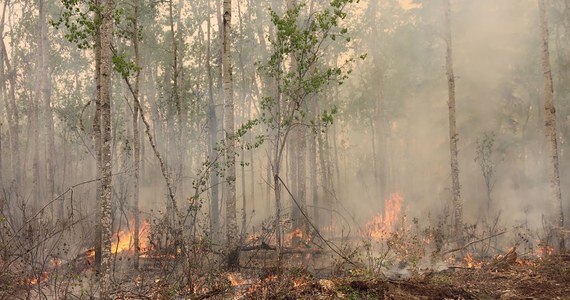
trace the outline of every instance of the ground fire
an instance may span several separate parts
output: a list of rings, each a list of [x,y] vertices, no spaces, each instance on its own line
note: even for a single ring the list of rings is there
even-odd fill
[[[401,213],[403,201],[403,197],[398,193],[396,192],[391,194],[389,198],[384,201],[384,212],[380,212],[375,215],[372,220],[368,221],[365,225],[365,230],[364,234],[377,241],[384,240],[389,237],[395,228],[396,224],[401,220]]]

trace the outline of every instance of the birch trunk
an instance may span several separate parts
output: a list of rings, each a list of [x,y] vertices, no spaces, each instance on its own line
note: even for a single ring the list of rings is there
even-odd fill
[[[100,42],[101,60],[100,64],[101,70],[100,77],[101,90],[100,94],[101,110],[101,177],[101,188],[100,211],[101,216],[100,223],[102,233],[101,236],[101,258],[100,283],[101,299],[110,299],[111,281],[111,240],[112,236],[111,203],[111,189],[112,181],[111,174],[112,168],[111,145],[112,140],[111,133],[111,94],[112,88],[111,84],[112,70],[112,48],[114,0],[105,0],[103,8],[103,15],[100,32]]]
[[[209,158],[210,164],[213,164],[210,169],[210,184],[211,188],[210,193],[210,233],[212,241],[216,242],[219,236],[219,180],[215,166],[215,162],[217,159],[216,147],[217,141],[218,123],[216,111],[216,105],[214,97],[214,88],[211,61],[211,18],[208,18],[207,25],[207,38],[206,61],[206,66],[208,82],[209,111],[208,114],[209,140],[210,144],[208,149],[209,151]],[[208,3],[208,15],[211,14],[209,1]]]
[[[43,104],[43,113],[45,130],[45,149],[46,179],[45,185],[47,196],[47,200],[50,201],[55,197],[55,164],[54,160],[55,154],[55,142],[53,118],[51,107],[51,95],[49,82],[48,57],[48,53],[49,47],[47,35],[47,24],[45,6],[45,0],[39,0],[39,30],[40,34],[39,43],[39,49],[40,53],[39,57],[40,83],[41,96]]]
[[[448,89],[449,127],[450,149],[451,170],[452,188],[452,198],[454,210],[454,227],[460,243],[462,242],[463,210],[463,205],[460,192],[458,153],[457,142],[458,144],[458,137],[456,119],[455,80],[453,66],[451,24],[451,9],[450,0],[444,0],[445,27],[446,55],[446,72],[448,84]]]
[[[238,236],[236,204],[236,185],[235,152],[234,129],[234,114],[233,85],[231,55],[231,41],[230,37],[231,31],[231,0],[223,0],[223,53],[222,57],[223,73],[224,105],[224,124],[226,147],[226,171],[225,186],[226,208],[226,228],[228,251],[229,251],[228,260],[228,265],[231,269],[239,266],[239,253],[237,248]]]
[[[134,225],[134,246],[135,254],[134,267],[138,270],[139,265],[140,243],[140,219],[139,196],[140,174],[141,148],[141,143],[139,127],[139,108],[136,102],[140,102],[139,98],[140,90],[140,80],[141,76],[140,72],[140,68],[137,68],[135,76],[135,81],[133,93],[134,100],[132,117],[134,154],[133,159],[134,168],[133,189],[133,203]],[[135,0],[134,7],[133,32],[132,39],[135,55],[135,65],[140,67],[140,58],[138,28],[138,24],[140,0]]]
[[[542,39],[542,63],[544,78],[544,99],[545,121],[545,134],[549,148],[549,157],[550,161],[549,168],[549,175],[551,200],[555,208],[555,218],[554,223],[558,230],[564,228],[564,217],[560,185],[559,166],[557,135],[557,123],[553,98],[553,86],[551,66],[550,62],[549,43],[549,34],[545,1],[538,0],[539,7],[540,23]],[[565,250],[564,234],[558,233],[559,251],[564,252]]]
[[[95,108],[92,126],[96,160],[96,178],[98,179],[96,191],[97,202],[97,206],[101,208],[102,183],[103,185],[102,178],[101,151],[102,147],[101,132],[101,28],[97,27],[95,34],[95,45],[94,49],[95,59],[95,79],[96,85]],[[101,220],[100,209],[96,209],[95,232],[95,266],[99,271],[101,266],[102,244],[102,231],[100,221]],[[95,0],[96,5],[100,5],[100,0]],[[102,17],[100,14],[98,17]]]
[[[19,196],[19,191],[21,184],[22,167],[20,149],[20,129],[19,122],[20,116],[18,108],[16,104],[15,96],[16,80],[16,73],[12,65],[8,56],[4,39],[0,39],[1,51],[3,80],[2,81],[4,92],[6,97],[4,97],[9,131],[10,135],[11,161],[12,173],[12,177],[15,184],[15,194]],[[2,16],[1,28],[0,33],[3,34],[4,28],[5,15],[7,11],[8,1],[5,1]]]

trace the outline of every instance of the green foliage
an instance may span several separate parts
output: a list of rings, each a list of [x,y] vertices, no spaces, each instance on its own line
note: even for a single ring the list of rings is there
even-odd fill
[[[62,25],[67,29],[67,31],[64,36],[71,43],[76,44],[79,49],[89,49],[94,47],[94,37],[98,28],[101,24],[101,18],[102,6],[98,6],[93,0],[59,0],[63,6],[63,11],[58,20],[50,20],[50,24],[59,30]]]
[[[60,17],[56,20],[50,20],[50,24],[59,30],[62,25],[66,30],[64,36],[67,40],[75,45],[80,49],[92,49],[95,45],[95,38],[97,31],[101,24],[103,7],[92,0],[59,0],[63,6],[63,11]],[[123,7],[116,7],[113,11],[113,17],[118,29],[114,32],[116,37],[125,39],[129,39],[135,34],[139,35],[140,40],[142,27],[132,29],[130,25],[128,29],[118,26],[122,24],[134,24],[134,18],[128,15]],[[139,68],[128,56],[125,52],[115,50],[113,46],[113,70],[118,72],[124,79],[134,74]]]
[[[327,56],[329,50],[335,44],[346,44],[350,42],[349,32],[348,28],[341,25],[341,21],[347,16],[345,9],[348,4],[358,2],[351,0],[334,0],[329,3],[329,7],[309,15],[303,15],[303,4],[288,9],[282,16],[275,11],[270,9],[270,16],[276,30],[275,34],[270,40],[272,52],[267,62],[260,65],[259,70],[263,72],[276,82],[278,97],[264,97],[261,102],[261,111],[260,122],[266,124],[270,130],[278,128],[288,128],[296,124],[305,124],[307,113],[306,100],[321,92],[332,83],[341,84],[346,80],[351,72],[349,66],[354,62],[353,58],[346,59],[339,67],[336,63],[329,63],[339,58]],[[308,122],[313,128],[322,127],[332,123],[334,115],[339,111],[336,106],[323,112],[321,116]]]
[[[113,56],[113,69],[123,77],[121,78],[127,78],[130,76],[135,74],[137,70],[140,70],[140,67],[137,66],[134,61],[130,60],[125,52],[119,53],[115,52]]]

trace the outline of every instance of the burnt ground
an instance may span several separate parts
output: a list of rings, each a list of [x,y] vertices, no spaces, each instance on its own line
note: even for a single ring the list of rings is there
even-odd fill
[[[509,264],[495,261],[484,262],[480,268],[452,268],[439,272],[427,272],[413,277],[407,280],[392,280],[371,275],[343,276],[324,278],[313,278],[310,274],[297,271],[285,275],[270,277],[260,283],[250,285],[245,288],[238,288],[214,297],[218,299],[388,299],[553,299],[570,299],[570,255],[555,255],[535,260],[522,260],[518,259]]]
[[[514,251],[512,256],[506,255],[502,257],[479,262],[475,269],[464,265],[450,266],[440,271],[426,269],[419,271],[411,271],[411,276],[404,280],[390,279],[382,273],[372,274],[363,269],[353,268],[346,268],[332,275],[317,275],[301,267],[290,267],[279,272],[271,268],[248,270],[243,269],[235,272],[215,271],[204,273],[179,274],[166,276],[160,273],[163,267],[159,265],[149,273],[143,283],[139,280],[141,275],[131,272],[133,276],[120,282],[115,282],[116,289],[112,296],[116,299],[284,299],[393,299],[397,300],[434,299],[570,299],[570,255],[552,255],[539,259],[519,259]],[[3,294],[0,290],[0,299],[34,299],[33,293],[21,294]],[[94,296],[76,291],[65,294],[72,297],[56,297],[63,299],[89,299]],[[46,281],[45,286],[53,286],[54,282]],[[47,299],[54,299],[46,291]],[[84,277],[86,273],[82,271],[80,277]],[[86,290],[84,285],[81,290]]]

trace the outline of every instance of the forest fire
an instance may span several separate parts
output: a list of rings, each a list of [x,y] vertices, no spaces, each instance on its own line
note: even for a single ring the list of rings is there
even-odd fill
[[[293,246],[295,240],[302,240],[304,235],[302,229],[299,227],[298,227],[293,230],[285,235],[284,243],[287,245],[291,245]]]
[[[49,277],[49,273],[45,271],[38,276],[36,276],[30,279],[29,282],[30,285],[36,285],[39,283],[45,282]]]
[[[483,263],[480,261],[478,261],[476,260],[471,252],[469,252],[464,258],[463,260],[468,268],[481,268],[481,267]]]
[[[241,286],[246,284],[250,284],[250,281],[243,277],[244,276],[238,273],[232,272],[230,273],[229,273],[227,277],[230,282],[231,286]]]
[[[36,275],[28,280],[29,285],[36,285],[40,283],[42,283],[48,280],[50,276],[50,273],[54,271],[54,270],[62,265],[62,261],[60,258],[52,257],[49,261],[49,265],[47,265],[46,269],[39,274]]]
[[[131,255],[135,253],[134,248],[134,227],[127,230],[122,230],[114,234],[113,235],[113,240],[111,250],[111,254],[117,254],[125,252]],[[150,228],[150,224],[146,220],[140,225],[139,237],[140,245],[139,245],[141,252],[145,252],[147,250],[149,243],[148,236],[148,232]]]
[[[535,250],[534,253],[535,256],[540,259],[546,256],[552,255],[554,253],[554,249],[551,245],[543,243],[544,242],[538,241],[537,240],[536,245],[537,245]]]
[[[395,226],[397,223],[401,213],[403,198],[400,194],[396,192],[391,194],[389,198],[384,201],[384,205],[385,209],[383,213],[378,213],[374,216],[372,220],[367,222],[365,225],[365,235],[368,236],[377,241],[383,240],[390,236],[393,231]]]

